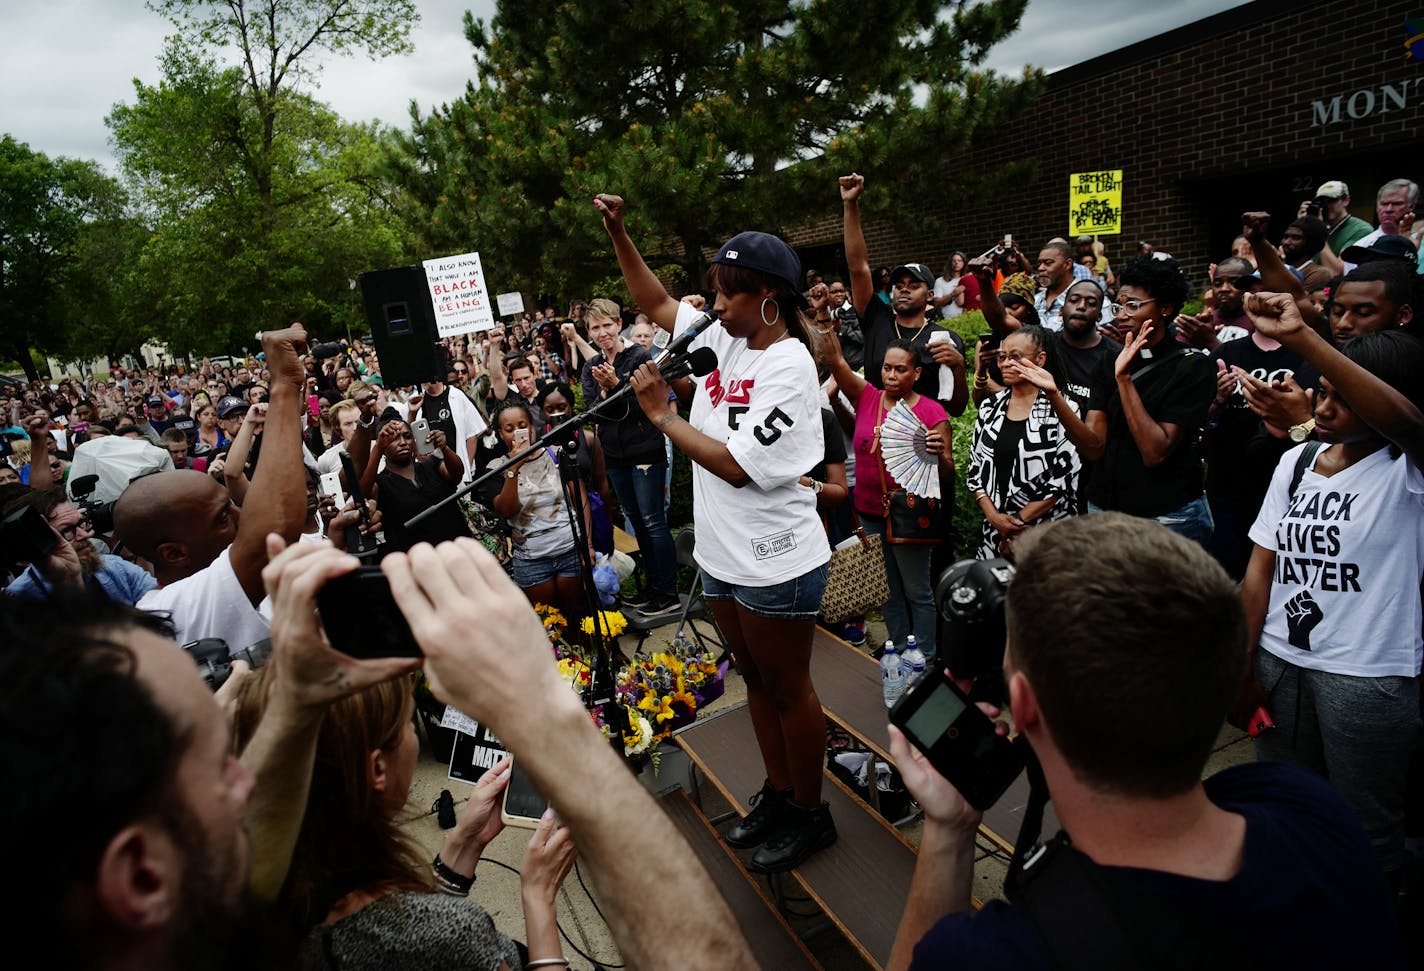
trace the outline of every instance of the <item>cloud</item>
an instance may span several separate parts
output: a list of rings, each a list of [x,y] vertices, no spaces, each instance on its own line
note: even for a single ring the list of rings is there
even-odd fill
[[[8,45],[0,66],[0,129],[48,154],[94,159],[116,171],[103,119],[118,101],[132,101],[134,77],[152,85],[159,80],[157,59],[171,25],[136,0],[41,0],[6,5],[5,24]],[[474,74],[471,48],[463,35],[462,18],[467,7],[486,22],[494,16],[495,0],[416,0],[422,21],[413,33],[414,54],[374,62],[358,57],[325,57],[316,95],[349,120],[378,120],[398,127],[406,127],[412,98],[423,112],[458,97]],[[1038,0],[1027,8],[1020,31],[990,53],[985,66],[1016,75],[1027,62],[1051,69],[1077,63],[1238,4],[1239,0],[1178,0],[1172,4],[1144,5],[1135,0],[1097,0],[1090,4],[1070,4],[1064,0]]]

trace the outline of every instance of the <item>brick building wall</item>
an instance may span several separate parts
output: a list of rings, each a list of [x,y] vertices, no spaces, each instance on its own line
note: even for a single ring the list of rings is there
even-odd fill
[[[1342,179],[1351,184],[1353,213],[1374,222],[1374,192],[1383,181],[1400,176],[1424,182],[1424,63],[1406,60],[1404,19],[1424,15],[1424,0],[1323,0],[1312,2],[1257,1],[1054,73],[1046,79],[1043,94],[1022,119],[979,140],[985,146],[946,163],[972,172],[1018,159],[1035,159],[1037,173],[1016,193],[960,208],[950,220],[950,237],[902,232],[885,223],[867,223],[866,234],[872,265],[920,259],[937,270],[955,248],[976,254],[1010,231],[1032,260],[1043,240],[1068,234],[1068,180],[1073,172],[1123,169],[1124,186],[1122,234],[1103,238],[1112,264],[1122,266],[1141,238],[1176,256],[1195,277],[1228,251],[1244,208],[1272,211],[1274,237],[1295,216],[1296,208],[1323,180]],[[839,243],[839,215],[788,234],[797,248]]]

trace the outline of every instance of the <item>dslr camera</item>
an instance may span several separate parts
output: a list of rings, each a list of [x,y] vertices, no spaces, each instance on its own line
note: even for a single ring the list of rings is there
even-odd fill
[[[210,690],[216,692],[227,681],[231,674],[233,661],[240,660],[246,661],[252,670],[258,669],[270,656],[272,648],[270,639],[264,639],[235,653],[230,653],[227,642],[220,638],[204,638],[181,645],[182,649],[190,654],[199,668],[200,674]]]
[[[78,506],[86,521],[91,532],[97,535],[110,534],[114,531],[114,522],[113,518],[114,502],[100,502],[92,498],[100,479],[96,473],[75,478],[69,484],[74,503]]]
[[[927,757],[941,775],[950,781],[972,806],[984,811],[995,803],[1025,768],[1027,743],[1000,736],[995,725],[945,671],[946,666],[958,679],[981,678],[991,682],[1001,669],[1005,640],[1004,603],[1014,568],[1007,560],[961,560],[943,572],[936,586],[937,637],[940,659],[908,688],[889,713],[891,722]]]

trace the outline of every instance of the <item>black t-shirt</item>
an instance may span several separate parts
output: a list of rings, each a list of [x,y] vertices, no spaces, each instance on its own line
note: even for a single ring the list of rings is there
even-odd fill
[[[1093,382],[1099,379],[1099,370],[1105,358],[1111,366],[1122,349],[1122,344],[1101,334],[1097,344],[1090,348],[1081,348],[1067,342],[1061,332],[1052,332],[1046,351],[1046,368],[1053,376],[1063,396],[1077,406],[1080,417],[1086,417],[1090,402]]]
[[[1216,414],[1205,436],[1207,467],[1206,490],[1214,504],[1243,516],[1254,516],[1259,509],[1281,456],[1295,444],[1288,437],[1278,438],[1269,432],[1238,390]],[[1313,385],[1313,375],[1306,375],[1301,368],[1304,362],[1299,354],[1283,346],[1266,352],[1249,336],[1222,343],[1212,357],[1225,362],[1228,368],[1235,366],[1268,383],[1294,376],[1298,383],[1308,380]]]
[[[452,389],[447,385],[442,393],[438,395],[425,394],[419,413],[428,423],[432,430],[438,430],[444,433],[447,441],[453,448],[458,441],[457,433],[449,398]]]
[[[1061,332],[1051,332],[1051,338],[1046,348],[1046,368],[1053,376],[1064,397],[1076,406],[1080,417],[1085,419],[1090,405],[1093,383],[1101,378],[1101,369],[1105,360],[1111,377],[1111,367],[1123,345],[1101,334],[1097,344],[1090,348],[1080,348],[1066,341]],[[1083,458],[1079,477],[1078,502],[1078,513],[1084,513],[1094,478],[1098,473],[1101,463]]]
[[[1331,784],[1299,767],[1279,761],[1236,765],[1205,780],[1206,794],[1218,807],[1245,817],[1246,833],[1239,872],[1226,881],[1207,880],[1133,867],[1102,867],[1121,893],[1147,893],[1172,903],[1188,917],[1216,929],[1224,938],[1257,960],[1252,966],[1261,969],[1404,967],[1396,910],[1365,833],[1349,804]],[[957,913],[942,919],[917,943],[910,969],[985,968],[1045,969],[1058,966],[1045,953],[1037,933],[1020,907],[992,899],[977,914]]]
[[[823,460],[808,473],[809,478],[825,482],[827,465],[847,462],[847,456],[844,437],[833,412],[829,408],[821,407],[821,415],[825,445]]]
[[[462,536],[472,536],[457,502],[451,503],[428,519],[407,530],[404,524],[409,518],[454,493],[456,486],[445,479],[438,467],[442,459],[436,458],[414,461],[415,483],[389,468],[377,475],[377,503],[382,515],[382,524],[386,540],[385,552],[405,551],[419,542],[439,543]]]
[[[594,420],[609,468],[623,468],[638,465],[666,464],[665,438],[645,416],[635,396],[630,393],[608,407],[607,414],[596,415]],[[648,350],[638,345],[620,350],[613,362],[614,371],[621,385],[629,380],[630,374],[653,357]],[[593,368],[605,363],[607,355],[600,353],[585,363],[581,378],[585,407],[591,407],[601,400],[601,388],[593,374]]]
[[[864,339],[864,378],[874,387],[883,390],[881,372],[886,352],[892,341],[903,337],[920,349],[921,375],[913,387],[919,394],[946,403],[939,395],[939,366],[927,348],[931,336],[937,333],[948,333],[951,342],[962,355],[965,349],[962,339],[954,331],[939,327],[935,321],[927,319],[927,326],[903,333],[897,326],[895,314],[889,305],[877,298],[871,298],[861,322]]]
[[[1128,425],[1114,373],[1115,358],[1102,358],[1093,382],[1089,410],[1106,412],[1107,433],[1103,460],[1089,488],[1089,500],[1103,509],[1120,511],[1145,518],[1169,514],[1203,495],[1203,468],[1193,446],[1194,437],[1205,421],[1216,392],[1216,367],[1206,355],[1181,349],[1167,339],[1154,348],[1152,357],[1137,356],[1130,366],[1135,388],[1149,416],[1156,422],[1180,425],[1184,431],[1176,447],[1158,467],[1146,466]]]

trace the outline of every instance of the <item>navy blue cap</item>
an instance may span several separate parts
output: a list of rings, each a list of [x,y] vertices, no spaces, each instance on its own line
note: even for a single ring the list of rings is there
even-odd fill
[[[1390,235],[1386,234],[1379,237],[1367,246],[1356,244],[1346,248],[1341,255],[1341,260],[1359,265],[1371,262],[1384,261],[1394,261],[1413,262],[1417,260],[1417,250],[1408,237],[1400,235]]]
[[[738,266],[754,270],[786,283],[793,294],[799,292],[801,273],[801,263],[794,250],[780,238],[763,232],[747,231],[738,234],[725,242],[711,262]]]

